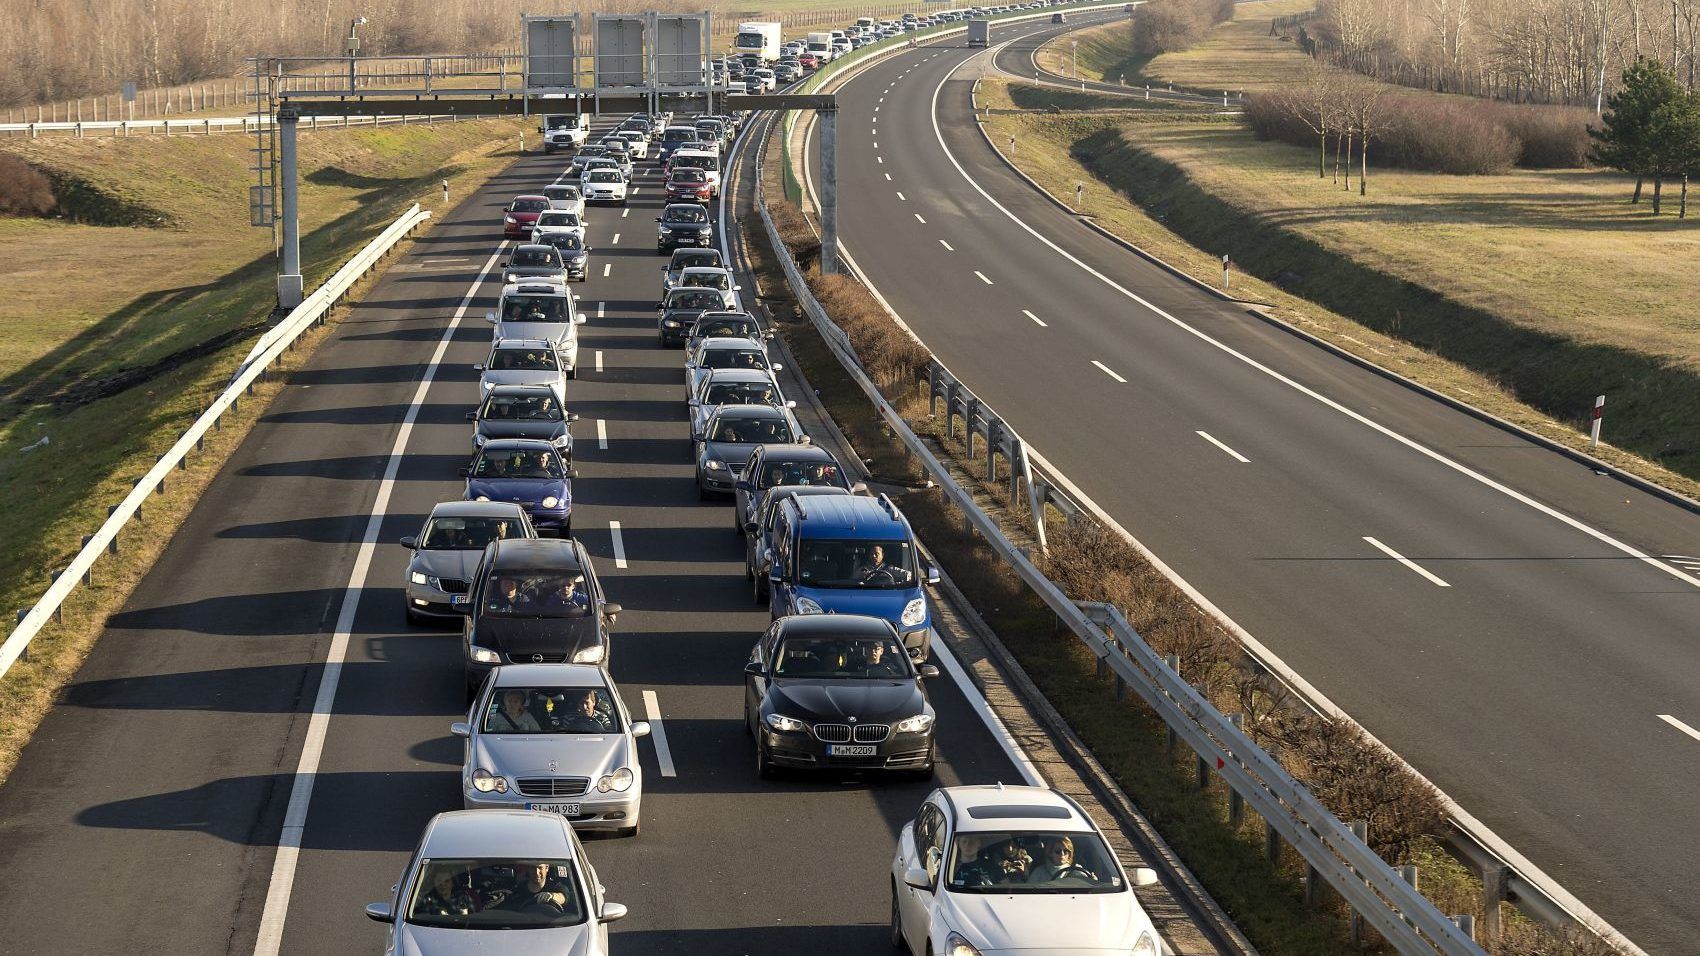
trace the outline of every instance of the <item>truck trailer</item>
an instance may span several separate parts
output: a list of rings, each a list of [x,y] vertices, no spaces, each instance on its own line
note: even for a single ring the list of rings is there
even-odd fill
[[[734,43],[734,53],[738,55],[756,55],[763,64],[769,64],[779,59],[782,44],[782,25],[777,22],[743,22],[738,25],[738,30]]]
[[[967,27],[967,47],[987,47],[989,42],[989,21],[982,19],[968,20]]]

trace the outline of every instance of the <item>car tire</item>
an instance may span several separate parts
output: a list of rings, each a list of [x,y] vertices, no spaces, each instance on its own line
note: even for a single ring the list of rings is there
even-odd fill
[[[639,835],[641,827],[641,822],[631,827],[621,829],[616,832],[618,836],[628,838],[634,838]]]
[[[572,538],[571,520],[569,519],[563,523],[560,534],[560,537],[564,540]]]
[[[934,778],[936,770],[936,761],[930,760],[923,768],[911,771],[906,775],[911,781],[924,782],[930,781]]]
[[[890,930],[889,942],[894,950],[907,951],[907,943],[904,937],[902,930],[897,887],[894,880],[891,885]]]
[[[771,763],[761,742],[758,737],[755,744],[757,777],[764,780],[773,780],[777,774],[776,770]]]
[[[406,620],[409,625],[418,626],[423,626],[428,622],[411,607],[405,607]]]

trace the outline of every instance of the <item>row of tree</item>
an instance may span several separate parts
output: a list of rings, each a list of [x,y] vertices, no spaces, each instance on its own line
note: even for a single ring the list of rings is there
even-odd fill
[[[1645,178],[1653,181],[1652,210],[1655,216],[1661,213],[1662,187],[1666,178],[1681,181],[1681,195],[1678,217],[1686,217],[1689,179],[1700,174],[1700,92],[1684,88],[1672,71],[1657,61],[1642,59],[1623,73],[1621,90],[1610,97],[1601,124],[1589,131],[1595,142],[1593,157],[1598,164],[1626,171],[1636,176],[1633,201],[1640,202]]]
[[[1457,92],[1526,102],[1563,103],[1600,109],[1624,70],[1643,58],[1660,61],[1690,90],[1700,83],[1700,0],[1319,0],[1317,14],[1305,25],[1324,55],[1339,65],[1395,83],[1445,92]]]

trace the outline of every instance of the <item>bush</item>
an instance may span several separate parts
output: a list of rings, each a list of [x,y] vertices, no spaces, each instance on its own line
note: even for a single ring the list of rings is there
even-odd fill
[[[1140,58],[1151,58],[1163,53],[1186,49],[1201,41],[1213,25],[1232,19],[1234,12],[1234,0],[1152,0],[1136,8],[1132,18],[1134,55]]]
[[[21,158],[11,153],[0,152],[0,216],[44,216],[55,210],[57,203],[52,186],[47,177]]]
[[[1525,168],[1552,169],[1581,168],[1590,165],[1588,156],[1591,141],[1586,130],[1595,117],[1591,111],[1573,107],[1495,103],[1493,108],[1501,124],[1521,143],[1521,152],[1516,164]]]
[[[1401,95],[1387,98],[1383,103],[1382,120],[1388,128],[1371,142],[1371,165],[1390,166],[1460,175],[1478,175],[1504,172],[1516,163],[1524,148],[1520,140],[1500,122],[1494,110],[1481,108],[1482,104],[1420,95]],[[1314,150],[1319,147],[1319,136],[1304,123],[1297,100],[1289,94],[1276,93],[1248,97],[1245,110],[1247,123],[1259,139],[1277,141]],[[1353,159],[1357,157],[1362,144],[1354,143]],[[1329,150],[1336,148],[1331,134]]]

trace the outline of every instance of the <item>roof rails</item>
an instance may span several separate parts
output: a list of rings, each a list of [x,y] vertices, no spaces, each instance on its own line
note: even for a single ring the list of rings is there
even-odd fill
[[[888,515],[895,521],[900,520],[896,507],[889,497],[887,493],[881,493],[878,497],[879,502]]]

